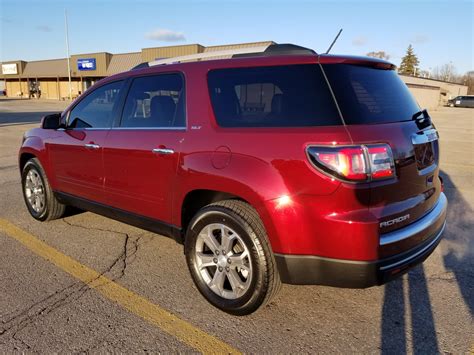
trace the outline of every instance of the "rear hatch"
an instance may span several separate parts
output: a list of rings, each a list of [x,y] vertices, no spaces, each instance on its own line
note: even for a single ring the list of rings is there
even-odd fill
[[[380,234],[386,233],[403,227],[421,218],[435,206],[441,191],[441,183],[439,177],[439,152],[438,135],[426,111],[422,112],[411,94],[391,65],[375,61],[355,64],[337,63],[323,64],[323,68],[330,84],[350,135],[355,144],[385,143],[390,145],[395,163],[396,177],[386,180],[370,182],[370,210],[380,220]],[[401,245],[386,247],[387,250],[381,250],[381,254],[385,256],[414,246],[423,240],[406,241]]]

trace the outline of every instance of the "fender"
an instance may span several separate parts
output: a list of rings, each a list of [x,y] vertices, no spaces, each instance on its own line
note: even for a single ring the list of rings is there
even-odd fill
[[[25,133],[23,138],[24,140],[21,147],[19,151],[18,159],[19,167],[21,167],[21,158],[23,154],[30,154],[35,156],[39,160],[45,171],[47,177],[50,184],[53,189],[56,185],[56,183],[52,168],[51,166],[48,152],[44,143],[44,139],[40,137],[44,131],[39,128],[35,128]]]
[[[173,201],[173,224],[182,225],[181,214],[183,202],[187,194],[195,190],[209,190],[227,193],[238,197],[246,201],[256,209],[262,219],[272,245],[274,238],[278,238],[271,218],[268,213],[265,201],[274,199],[290,193],[279,171],[267,162],[250,156],[235,154],[232,158],[232,162],[224,169],[215,169],[211,163],[212,152],[203,152],[186,155],[180,159],[180,164],[175,182]],[[255,184],[255,180],[265,181],[265,184]]]

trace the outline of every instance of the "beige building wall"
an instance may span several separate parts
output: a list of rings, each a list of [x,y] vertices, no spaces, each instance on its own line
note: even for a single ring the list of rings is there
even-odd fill
[[[204,52],[222,51],[227,50],[245,48],[257,47],[264,46],[268,46],[275,43],[276,42],[270,41],[264,41],[262,42],[256,42],[237,44],[220,45],[205,47]]]
[[[20,82],[16,81],[7,81],[6,84],[7,95],[10,97],[19,97],[21,92],[21,89]]]
[[[21,81],[20,88],[21,91],[23,95],[23,97],[28,97],[29,95],[29,86],[27,81],[25,80],[26,81]]]
[[[434,87],[439,89],[438,96],[438,104],[434,107],[440,106],[444,106],[448,100],[454,97],[461,95],[467,95],[468,87],[464,85],[460,84],[446,82],[432,79],[408,76],[406,75],[400,75],[401,79],[405,82],[415,95],[416,99],[420,102],[432,101],[428,97],[434,94],[428,91]],[[413,87],[417,87],[417,90],[413,90]],[[426,87],[424,91],[421,87]]]
[[[69,97],[69,82],[67,81],[60,81],[59,86],[59,90],[60,98],[63,99],[68,99]],[[71,85],[72,97],[75,98],[79,95],[79,91],[81,91],[80,86],[80,81],[74,80],[71,83]]]
[[[411,84],[407,84],[409,89],[415,98],[421,108],[424,109],[432,110],[437,108],[439,104],[440,92],[440,88],[437,87],[417,86]]]
[[[445,84],[441,86],[442,101],[445,103],[448,100],[457,96],[460,96],[467,95],[468,89],[468,87],[463,85],[447,83],[443,83]]]
[[[40,80],[41,98],[48,99],[59,99],[58,90],[58,84],[57,80]]]
[[[204,47],[198,44],[192,44],[190,45],[172,46],[164,47],[146,48],[142,49],[142,62],[148,62],[153,61],[159,58],[167,58],[188,55],[202,53],[204,49]]]

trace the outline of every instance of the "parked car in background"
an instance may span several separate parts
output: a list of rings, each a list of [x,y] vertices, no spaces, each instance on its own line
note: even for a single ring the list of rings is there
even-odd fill
[[[189,271],[199,291],[213,305],[229,313],[239,315],[249,314],[270,301],[279,290],[281,283],[329,285],[339,287],[362,288],[383,284],[401,275],[427,258],[440,242],[445,225],[447,203],[439,173],[439,153],[438,134],[426,110],[422,111],[390,63],[376,58],[318,54],[311,50],[293,45],[271,45],[259,51],[249,48],[233,51],[213,52],[155,61],[100,81],[77,99],[61,114],[46,116],[40,126],[25,133],[19,155],[24,200],[29,212],[37,220],[45,221],[63,217],[67,204],[102,214],[173,238],[183,244]],[[210,60],[214,56],[228,59]]]
[[[452,107],[474,107],[474,96],[458,96],[454,98],[447,101],[447,106]]]

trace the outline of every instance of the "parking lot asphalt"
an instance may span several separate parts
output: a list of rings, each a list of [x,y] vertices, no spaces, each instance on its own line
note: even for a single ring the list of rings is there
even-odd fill
[[[171,240],[88,212],[73,214],[53,222],[39,223],[29,216],[22,198],[17,159],[17,154],[23,132],[38,125],[40,115],[60,111],[66,106],[65,102],[0,99],[0,353],[23,352],[204,352],[287,353],[292,352],[315,353],[447,353],[462,354],[474,351],[474,109],[443,108],[430,112],[440,134],[442,174],[449,202],[447,227],[444,239],[430,258],[401,278],[384,286],[360,290],[342,289],[319,286],[284,286],[272,304],[249,316],[234,317],[215,309],[205,301],[194,286],[186,266],[182,247]]]

